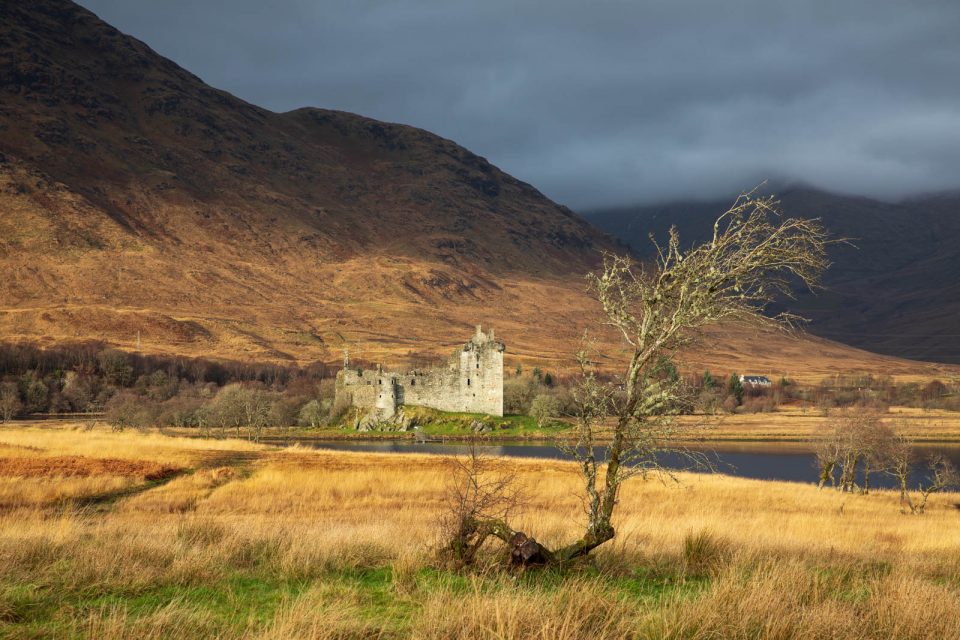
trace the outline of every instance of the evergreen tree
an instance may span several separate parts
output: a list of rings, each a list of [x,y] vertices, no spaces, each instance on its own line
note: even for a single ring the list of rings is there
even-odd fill
[[[665,380],[674,383],[678,381],[680,377],[679,372],[675,364],[669,357],[663,355],[659,357],[652,371],[653,376],[661,380]]]
[[[738,405],[742,404],[744,392],[744,388],[739,376],[737,373],[732,373],[729,381],[728,390],[731,396],[735,397]]]
[[[717,386],[717,382],[716,381],[709,370],[705,370],[703,375],[702,382],[703,388],[711,390]]]

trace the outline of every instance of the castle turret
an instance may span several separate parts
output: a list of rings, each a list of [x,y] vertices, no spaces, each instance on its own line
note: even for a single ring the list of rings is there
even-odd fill
[[[503,353],[506,345],[494,338],[493,330],[489,335],[484,334],[480,325],[477,325],[477,331],[470,341],[465,344],[460,354],[460,389],[463,411],[475,413],[485,413],[499,416],[503,416]]]
[[[389,418],[395,414],[397,406],[397,391],[396,374],[384,372],[381,365],[377,365],[376,376],[376,390],[375,407],[380,417]]]

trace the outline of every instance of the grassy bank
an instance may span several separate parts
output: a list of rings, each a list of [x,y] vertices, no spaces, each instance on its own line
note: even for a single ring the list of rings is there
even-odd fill
[[[935,495],[924,517],[900,515],[895,494],[845,496],[808,486],[684,474],[679,484],[633,481],[626,489],[617,523],[618,537],[591,561],[566,574],[531,571],[519,576],[495,569],[495,548],[476,574],[452,572],[435,558],[436,518],[443,504],[447,463],[439,457],[351,454],[265,447],[246,443],[66,429],[0,428],[0,637],[221,638],[624,638],[944,638],[960,636],[960,495]],[[519,524],[548,544],[576,536],[581,516],[575,468],[560,462],[510,460],[531,495]]]

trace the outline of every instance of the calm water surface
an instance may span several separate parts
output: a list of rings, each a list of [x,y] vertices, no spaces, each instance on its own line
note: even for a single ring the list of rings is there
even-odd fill
[[[692,451],[703,454],[716,472],[745,478],[815,483],[818,478],[815,456],[809,446],[801,443],[718,443],[687,446]],[[455,455],[468,453],[468,446],[462,443],[417,443],[413,441],[301,441],[300,445],[342,451],[389,453],[421,453],[443,455]],[[498,443],[487,445],[478,445],[478,449],[490,455],[542,459],[570,459],[554,445],[521,443]],[[935,453],[946,455],[960,469],[960,444],[936,444],[916,447],[917,460],[923,460]],[[690,460],[679,455],[665,455],[660,458],[661,464],[671,469],[690,469]],[[880,474],[872,474],[871,485],[875,487],[894,487],[893,479]],[[918,468],[912,484],[921,479],[922,469]]]

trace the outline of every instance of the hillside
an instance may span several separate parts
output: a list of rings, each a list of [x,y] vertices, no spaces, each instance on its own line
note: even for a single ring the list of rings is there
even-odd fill
[[[960,364],[960,247],[960,194],[946,194],[890,203],[858,197],[842,196],[809,189],[789,189],[779,195],[786,215],[821,218],[835,237],[850,239],[848,244],[836,245],[831,251],[832,268],[824,276],[824,291],[815,296],[806,294],[784,305],[812,320],[809,329],[818,335],[869,350],[909,358]],[[621,238],[642,255],[650,255],[649,232],[662,238],[671,224],[676,224],[683,239],[690,241],[706,237],[716,216],[730,204],[720,202],[680,203],[594,212],[587,217],[599,227]]]
[[[81,335],[95,328],[112,340],[129,341],[139,330],[147,343],[173,340],[182,347],[296,358],[302,346],[317,357],[321,330],[364,320],[371,335],[396,322],[390,307],[466,303],[474,308],[507,294],[501,280],[515,273],[546,279],[582,273],[595,263],[597,250],[615,246],[608,238],[536,191],[450,141],[410,127],[383,123],[350,114],[310,108],[276,115],[214,89],[71,2],[47,1],[30,5],[0,4],[2,92],[0,257],[9,276],[0,285],[8,334]],[[277,316],[307,344],[275,348],[278,336],[269,336]],[[463,317],[461,333],[474,319]]]
[[[337,361],[345,347],[363,359],[395,362],[442,353],[463,340],[477,322],[493,326],[509,345],[508,360],[567,361],[579,334],[597,313],[583,286],[583,274],[596,265],[600,250],[623,249],[611,238],[525,184],[450,141],[414,128],[319,108],[275,114],[205,85],[201,80],[68,0],[45,0],[29,3],[0,2],[0,270],[0,337],[49,344],[66,340],[97,339],[142,351],[290,362]],[[772,336],[758,341],[752,332],[730,327],[690,360],[724,370],[733,367],[780,372],[787,357],[790,371],[819,375],[853,367],[915,375],[942,374],[927,365],[881,358],[831,343]]]

